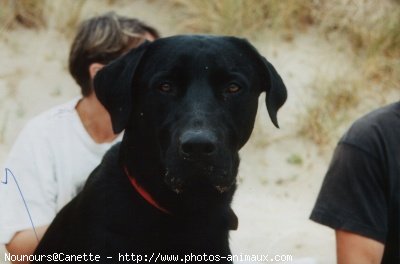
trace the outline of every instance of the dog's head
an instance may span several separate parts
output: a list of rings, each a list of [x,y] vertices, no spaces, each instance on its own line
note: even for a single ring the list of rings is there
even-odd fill
[[[247,141],[252,131],[256,114],[259,94],[265,91],[268,113],[274,125],[278,127],[277,112],[286,100],[286,88],[273,66],[257,52],[255,48],[245,40],[232,37],[202,36],[176,36],[145,43],[102,69],[96,76],[94,84],[97,97],[110,113],[114,130],[116,134],[126,129],[124,140],[141,142],[148,145],[137,151],[156,153],[158,160],[153,163],[161,163],[163,182],[173,191],[179,193],[188,189],[192,191],[201,188],[209,188],[217,192],[224,192],[234,186],[239,162],[238,151]]]

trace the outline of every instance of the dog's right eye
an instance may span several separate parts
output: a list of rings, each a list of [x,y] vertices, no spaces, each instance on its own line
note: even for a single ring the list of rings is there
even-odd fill
[[[172,90],[171,84],[169,83],[161,83],[158,87],[159,90],[165,93],[171,92]]]
[[[231,93],[231,94],[239,92],[241,88],[237,85],[237,84],[233,83],[231,84],[227,87],[226,92]]]

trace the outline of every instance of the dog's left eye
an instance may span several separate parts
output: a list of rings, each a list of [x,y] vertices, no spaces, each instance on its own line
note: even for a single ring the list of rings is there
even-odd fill
[[[232,94],[239,92],[241,89],[242,88],[238,85],[234,83],[231,83],[231,85],[230,83],[226,89],[226,92]]]
[[[172,90],[171,84],[167,83],[161,83],[158,87],[159,90],[166,93],[171,92]]]

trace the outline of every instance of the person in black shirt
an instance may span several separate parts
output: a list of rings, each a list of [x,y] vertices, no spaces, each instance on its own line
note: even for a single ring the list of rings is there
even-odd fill
[[[400,187],[400,101],[374,111],[357,120],[339,141],[323,183],[314,208],[309,219],[335,229],[337,250],[337,263],[400,263],[400,234],[399,230],[400,220],[399,194]]]

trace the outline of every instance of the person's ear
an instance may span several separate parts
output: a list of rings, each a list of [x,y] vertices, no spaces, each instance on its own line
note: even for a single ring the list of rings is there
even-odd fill
[[[89,69],[90,79],[93,80],[97,72],[102,69],[105,65],[100,63],[94,62],[96,63],[92,63],[89,65]]]

